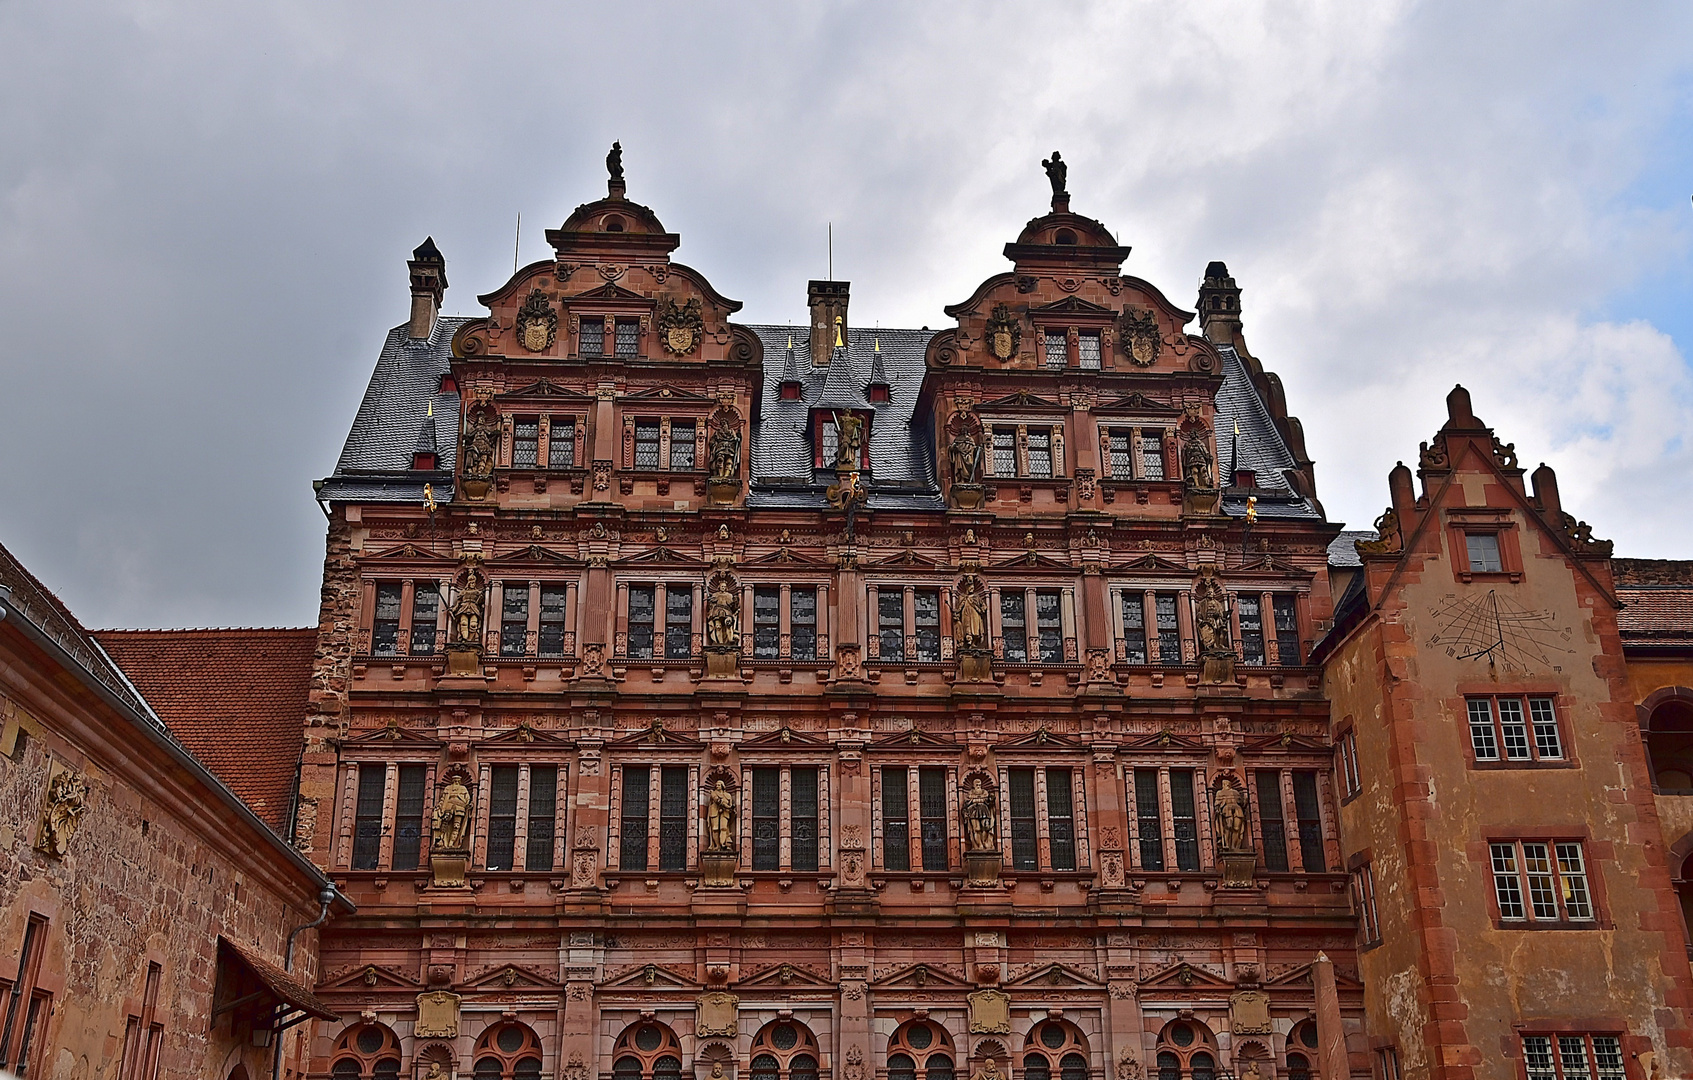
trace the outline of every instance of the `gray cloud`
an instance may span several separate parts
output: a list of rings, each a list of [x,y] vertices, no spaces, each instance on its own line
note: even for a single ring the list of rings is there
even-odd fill
[[[1439,426],[1443,393],[1460,378],[1474,390],[1477,411],[1525,456],[1560,468],[1565,503],[1632,554],[1684,553],[1665,477],[1687,471],[1693,379],[1677,345],[1650,324],[1601,322],[1603,301],[1658,267],[1688,260],[1688,208],[1630,201],[1661,140],[1687,137],[1689,11],[1679,4],[1617,8],[1437,4],[564,6],[549,4],[188,5],[138,2],[0,6],[9,64],[0,69],[0,440],[3,540],[94,625],[305,624],[315,618],[322,526],[308,483],[331,468],[386,329],[406,316],[405,255],[428,233],[449,257],[448,311],[468,312],[509,274],[514,214],[524,213],[524,262],[544,255],[541,231],[602,190],[604,146],[623,140],[632,192],[684,238],[679,255],[763,322],[803,317],[804,280],[824,273],[824,223],[835,222],[835,273],[853,280],[858,321],[941,326],[940,310],[1004,264],[998,250],[1045,202],[1038,157],[1062,147],[1078,210],[1101,218],[1135,249],[1127,266],[1188,306],[1206,260],[1225,258],[1246,289],[1248,335],[1303,417],[1331,517],[1366,524],[1385,500],[1384,472]]]

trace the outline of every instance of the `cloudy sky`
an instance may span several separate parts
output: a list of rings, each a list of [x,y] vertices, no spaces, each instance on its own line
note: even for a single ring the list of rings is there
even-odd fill
[[[1693,402],[1693,6],[1434,3],[650,4],[36,2],[4,0],[0,14],[0,402],[0,538],[92,626],[305,625],[315,621],[324,525],[309,482],[331,470],[386,330],[407,316],[406,255],[430,233],[448,258],[447,312],[467,314],[509,274],[519,211],[525,263],[546,254],[542,231],[603,190],[605,147],[622,139],[631,193],[684,238],[677,255],[745,305],[745,321],[804,321],[804,281],[825,275],[825,224],[835,223],[835,276],[853,281],[855,323],[941,326],[941,309],[1005,266],[999,248],[1046,205],[1040,157],[1062,148],[1077,211],[1100,218],[1134,249],[1125,267],[1191,308],[1205,262],[1223,258],[1244,288],[1248,341],[1282,380],[1306,431],[1330,518],[1365,528],[1386,501],[1385,472],[1436,430],[1455,380],[1530,468],[1543,459],[1558,468],[1565,504],[1630,555],[1693,557],[1685,532]]]

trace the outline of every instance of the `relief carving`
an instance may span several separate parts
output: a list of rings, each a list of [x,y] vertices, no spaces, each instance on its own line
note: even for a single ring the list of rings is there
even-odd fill
[[[413,1027],[413,1036],[420,1038],[456,1038],[459,1032],[459,1017],[460,995],[443,990],[436,990],[417,995],[417,1018]]]
[[[1004,992],[993,989],[975,991],[967,996],[969,1018],[968,1029],[971,1034],[1012,1034],[1009,1013],[1009,997]]]
[[[660,299],[656,315],[662,347],[672,355],[683,356],[693,352],[702,338],[704,326],[701,304],[698,297],[690,298],[685,305],[677,305],[673,299],[666,297]]]
[[[1162,339],[1155,314],[1148,309],[1130,307],[1124,311],[1119,324],[1121,340],[1126,354],[1132,363],[1140,367],[1148,367],[1155,363],[1159,357],[1162,345]]]
[[[1020,345],[1021,335],[1020,323],[1011,313],[1007,305],[1000,303],[993,308],[985,327],[983,340],[991,354],[1000,361],[1007,362],[1016,356]]]
[[[541,352],[552,347],[556,339],[558,317],[541,288],[536,288],[530,293],[516,318],[516,331],[518,340],[529,352]]]
[[[722,991],[713,991],[702,995],[697,1001],[696,1036],[701,1037],[723,1036],[734,1037],[738,1032],[738,996]]]
[[[1232,994],[1230,1001],[1230,1030],[1234,1035],[1254,1034],[1270,1034],[1272,1030],[1268,994],[1261,990],[1247,990]]]
[[[35,850],[54,858],[62,858],[67,854],[70,842],[76,832],[85,809],[88,787],[82,778],[62,763],[55,763],[46,788]]]

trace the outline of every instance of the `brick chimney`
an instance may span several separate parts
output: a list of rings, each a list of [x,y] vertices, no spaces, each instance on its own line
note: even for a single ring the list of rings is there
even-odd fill
[[[408,334],[411,339],[428,339],[432,334],[443,296],[448,284],[445,274],[445,260],[430,236],[416,249],[408,263],[412,300]]]
[[[835,343],[835,319],[839,318],[843,344],[846,333],[850,282],[844,281],[811,280],[808,285],[808,304],[811,316],[810,348],[813,367],[820,367],[829,365]]]
[[[1235,344],[1242,329],[1240,300],[1241,290],[1230,275],[1224,261],[1213,261],[1208,264],[1199,292],[1198,306],[1202,333],[1207,340],[1217,344]]]

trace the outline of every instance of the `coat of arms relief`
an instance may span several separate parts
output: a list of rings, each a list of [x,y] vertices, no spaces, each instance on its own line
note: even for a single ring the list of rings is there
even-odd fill
[[[516,333],[520,344],[530,352],[539,352],[551,348],[556,338],[558,317],[542,290],[538,288],[531,292],[516,317]]]
[[[667,297],[660,300],[656,315],[662,347],[671,354],[681,356],[693,352],[703,337],[703,314],[699,298],[690,298],[686,304],[679,305]]]
[[[1016,356],[1020,344],[1021,330],[1020,323],[1011,313],[1007,305],[1001,303],[994,306],[984,329],[984,342],[991,355],[1003,362],[1009,361]]]

